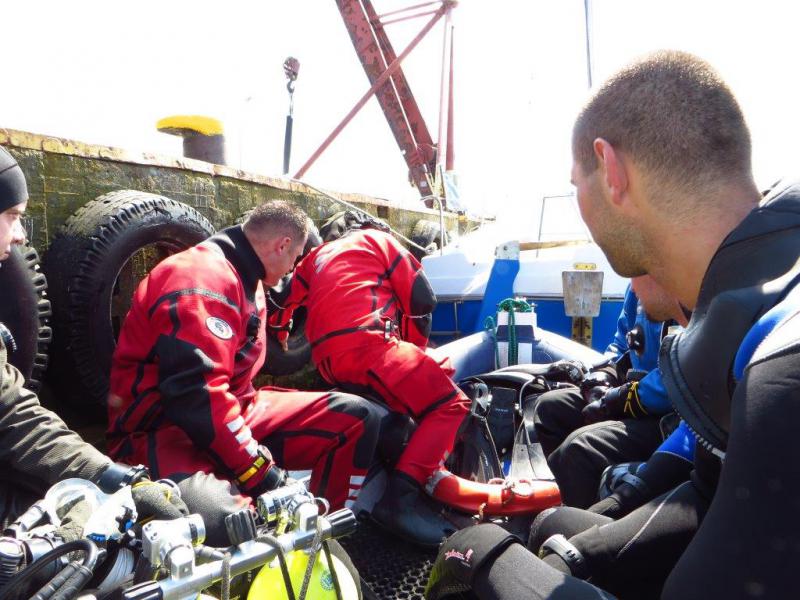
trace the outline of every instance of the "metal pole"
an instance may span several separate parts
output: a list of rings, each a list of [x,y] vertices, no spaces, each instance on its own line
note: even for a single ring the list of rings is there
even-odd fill
[[[293,178],[298,180],[302,177],[325,150],[366,103],[376,90],[380,89],[398,68],[406,57],[417,45],[450,7],[446,6],[441,8],[403,51],[386,69],[350,111],[306,162],[297,172]]]
[[[290,107],[289,113],[286,117],[286,129],[283,135],[283,175],[289,175],[289,160],[292,155],[292,123],[294,119],[292,117],[292,110]],[[291,107],[291,101],[289,105]]]
[[[450,36],[449,92],[448,103],[447,130],[446,161],[445,162],[445,171],[452,171],[454,168],[454,159],[455,155],[454,148],[454,68],[454,29],[451,25]]]
[[[375,20],[377,22],[382,22],[385,17],[403,13],[433,5],[437,5],[442,4],[440,0],[433,1],[415,5],[384,13],[380,15],[376,15]]]
[[[591,52],[592,40],[591,15],[591,0],[584,0],[585,26],[586,54],[587,71],[588,85],[590,89],[592,86],[592,75],[593,69]]]
[[[451,12],[448,10],[445,20],[443,36],[440,82],[440,93],[439,116],[436,159],[437,171],[437,176],[444,166],[446,151],[446,133],[447,106],[448,94],[447,81],[448,75],[449,39],[451,20]]]
[[[384,27],[388,25],[397,23],[433,14],[434,14],[438,11],[433,10],[403,17],[397,18],[392,20],[382,21],[380,26]]]
[[[289,112],[286,117],[284,143],[283,166],[283,175],[287,175],[289,172],[293,122],[293,111],[292,107],[293,103],[292,96],[290,93],[290,105]]]
[[[283,165],[283,176],[289,173],[293,124],[293,96],[295,89],[295,84],[299,71],[300,62],[295,58],[289,56],[284,62],[283,66],[285,74],[287,78],[287,90],[289,94],[289,104],[288,113],[286,118],[284,144]]]

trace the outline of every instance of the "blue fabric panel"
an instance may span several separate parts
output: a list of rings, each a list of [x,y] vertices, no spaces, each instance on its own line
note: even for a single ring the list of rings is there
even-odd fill
[[[655,452],[661,452],[668,453],[679,456],[693,463],[696,441],[695,436],[683,420],[681,420],[680,424],[675,430],[659,447]]]

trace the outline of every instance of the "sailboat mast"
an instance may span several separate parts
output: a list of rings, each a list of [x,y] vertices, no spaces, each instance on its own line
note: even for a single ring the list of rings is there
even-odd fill
[[[587,77],[588,81],[588,87],[592,88],[592,74],[593,70],[592,59],[592,48],[591,5],[591,0],[584,0],[585,30],[586,52]]]

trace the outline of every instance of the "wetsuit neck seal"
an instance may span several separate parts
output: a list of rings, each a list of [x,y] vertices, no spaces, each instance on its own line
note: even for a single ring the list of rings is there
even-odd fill
[[[730,403],[737,382],[733,370],[735,357],[745,336],[756,321],[782,299],[800,277],[800,265],[796,260],[800,239],[800,183],[786,186],[755,209],[726,238],[714,256],[703,279],[696,309],[688,326],[684,331],[666,338],[661,346],[659,362],[665,387],[676,410],[695,434],[703,447],[720,458],[724,457],[730,425]]]
[[[222,251],[225,257],[233,266],[241,278],[244,289],[249,299],[253,300],[259,282],[266,277],[266,272],[263,264],[249,241],[245,235],[240,224],[222,230],[210,238],[206,242],[218,246]]]

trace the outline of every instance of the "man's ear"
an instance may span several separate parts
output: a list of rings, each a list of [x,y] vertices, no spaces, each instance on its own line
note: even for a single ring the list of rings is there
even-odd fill
[[[628,187],[628,178],[626,166],[620,154],[609,142],[602,138],[596,138],[593,143],[593,149],[601,170],[605,184],[614,203],[619,204],[627,191]]]
[[[277,251],[281,254],[288,252],[291,247],[292,243],[292,239],[286,235],[282,237],[278,238],[278,242],[276,246]]]

